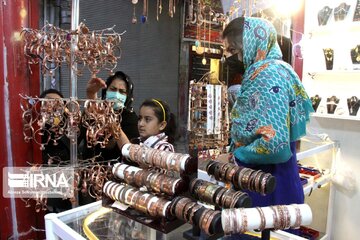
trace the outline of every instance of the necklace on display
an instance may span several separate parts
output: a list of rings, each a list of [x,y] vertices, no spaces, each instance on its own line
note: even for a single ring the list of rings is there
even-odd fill
[[[357,5],[356,3],[353,19],[353,21],[360,21],[360,0],[357,0]]]
[[[327,6],[323,7],[318,13],[318,23],[321,27],[322,26],[326,25],[328,21],[333,9]]]
[[[352,116],[356,116],[360,106],[360,102],[358,98],[356,96],[352,96],[352,97],[347,99],[348,108],[349,110],[349,114]]]
[[[325,56],[326,68],[328,70],[332,70],[333,68],[333,62],[334,54],[334,50],[330,48],[325,48],[324,50],[323,48],[324,56]]]
[[[357,47],[351,49],[351,59],[353,64],[360,64],[360,45],[355,46]]]
[[[346,17],[350,7],[350,5],[348,5],[344,2],[339,5],[339,6],[334,9],[334,15],[335,21],[340,21],[344,20],[345,16]]]
[[[333,114],[335,112],[338,102],[339,104],[340,99],[335,96],[331,96],[333,97],[327,98],[327,108],[328,114]]]
[[[314,111],[316,112],[317,109],[320,103],[322,98],[318,95],[314,95],[316,96],[310,98],[311,100]]]

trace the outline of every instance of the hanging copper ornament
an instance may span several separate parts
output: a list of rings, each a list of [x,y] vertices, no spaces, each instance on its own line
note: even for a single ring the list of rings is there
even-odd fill
[[[137,23],[136,10],[136,5],[138,2],[138,0],[132,0],[133,7],[133,11],[132,24],[136,24]]]

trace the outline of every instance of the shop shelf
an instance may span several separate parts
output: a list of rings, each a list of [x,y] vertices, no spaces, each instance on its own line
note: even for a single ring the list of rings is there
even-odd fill
[[[344,120],[359,121],[360,121],[360,117],[356,116],[342,115],[327,114],[313,113],[312,112],[311,116],[319,118],[336,119]]]
[[[309,195],[311,192],[318,188],[320,188],[324,185],[330,182],[331,178],[331,174],[327,174],[322,176],[310,183],[304,186],[304,193],[305,195]]]
[[[360,31],[360,23],[358,22],[351,22],[342,21],[338,22],[330,23],[324,26],[316,26],[311,29],[309,29],[309,34],[313,37],[329,36],[339,34],[339,31],[342,33],[346,33],[350,34],[359,33]],[[335,29],[338,30],[338,31],[334,31]]]

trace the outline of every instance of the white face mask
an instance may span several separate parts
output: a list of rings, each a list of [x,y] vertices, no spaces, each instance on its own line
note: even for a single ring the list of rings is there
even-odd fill
[[[114,101],[113,109],[116,110],[118,110],[124,108],[124,105],[127,98],[127,96],[116,91],[106,91],[106,95],[105,99]]]

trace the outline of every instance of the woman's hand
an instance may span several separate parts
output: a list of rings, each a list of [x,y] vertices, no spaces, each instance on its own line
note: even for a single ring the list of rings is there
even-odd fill
[[[92,78],[88,81],[86,89],[87,98],[90,99],[96,99],[97,97],[97,93],[99,90],[107,87],[105,82],[103,79],[99,78]]]

